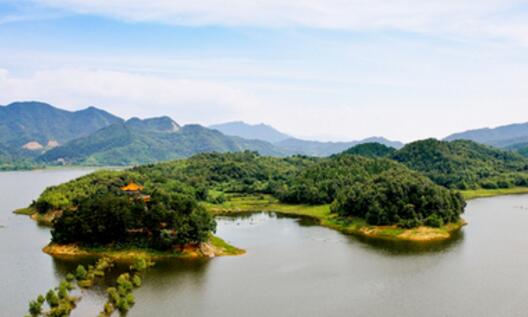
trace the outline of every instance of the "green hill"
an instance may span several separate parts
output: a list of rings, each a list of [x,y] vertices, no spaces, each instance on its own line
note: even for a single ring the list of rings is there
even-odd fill
[[[390,156],[395,160],[404,164],[414,170],[421,172],[438,184],[451,188],[465,189],[480,188],[503,188],[515,186],[528,186],[528,160],[517,153],[496,149],[489,146],[479,144],[472,141],[460,140],[450,142],[429,139],[410,143]]]
[[[31,152],[39,152],[39,144],[43,149],[66,143],[71,140],[88,135],[100,129],[115,123],[121,122],[123,120],[104,111],[91,107],[83,110],[72,112],[56,108],[48,104],[37,102],[17,102],[6,106],[0,106],[0,142],[8,151],[16,156],[32,156]],[[30,142],[34,142],[33,150],[23,150],[23,146]]]
[[[386,157],[394,153],[397,149],[375,142],[365,143],[357,145],[346,150],[341,154],[358,155],[369,157]]]
[[[371,225],[398,225],[407,228],[425,224],[436,227],[457,221],[465,206],[462,196],[433,183],[425,177],[390,159],[370,158],[352,155],[340,155],[329,158],[312,158],[300,156],[284,158],[264,157],[253,152],[200,154],[187,159],[142,166],[122,171],[100,171],[63,184],[46,189],[32,206],[41,213],[60,210],[69,212],[69,217],[74,218],[80,202],[90,203],[90,199],[104,192],[120,196],[119,188],[133,181],[144,186],[143,194],[154,196],[157,192],[183,195],[190,198],[189,204],[196,200],[215,206],[220,206],[228,199],[244,197],[253,198],[269,194],[285,203],[295,203],[299,209],[305,208],[306,204],[317,205],[332,203],[332,210],[336,216],[332,221],[347,223],[354,217],[359,217]],[[357,204],[370,207],[360,211],[349,207]],[[62,227],[63,231],[68,232],[68,227]],[[106,198],[120,202],[110,196]],[[181,206],[184,210],[187,205]]]
[[[524,157],[528,157],[528,142],[521,142],[523,143],[519,143],[508,146],[507,149],[518,153],[524,156]]]
[[[381,137],[371,137],[363,140],[346,142],[327,142],[304,140],[294,138],[290,138],[273,144],[291,154],[296,154],[313,156],[324,157],[340,153],[359,144],[370,143],[378,143],[395,148],[402,148],[403,143],[396,141],[391,141]]]
[[[279,156],[284,154],[281,150],[266,142],[255,140],[246,140],[241,138],[227,136],[215,130],[205,128],[198,125],[188,125],[180,128],[174,121],[167,117],[142,120],[135,118],[122,123],[115,124],[100,130],[88,136],[71,141],[63,146],[50,150],[36,160],[43,163],[53,163],[62,162],[70,164],[107,165],[125,165],[149,163],[187,157],[198,153],[213,152],[237,152],[247,150],[257,151],[261,154]]]
[[[360,156],[342,154],[328,158],[322,159],[316,163],[302,170],[285,184],[280,190],[277,195],[282,201],[290,203],[321,204],[331,203],[335,198],[338,192],[343,189],[348,187],[357,182],[363,182],[378,174],[388,170],[396,170],[404,173],[409,172],[408,168],[392,160],[388,159],[369,158]]]

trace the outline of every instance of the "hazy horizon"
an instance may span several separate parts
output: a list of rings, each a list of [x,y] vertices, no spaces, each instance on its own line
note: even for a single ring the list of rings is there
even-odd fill
[[[231,121],[268,124],[289,135],[310,139],[339,141],[354,140],[375,136],[406,142],[429,137],[442,138],[452,133],[473,129],[528,121],[527,92],[524,85],[528,76],[528,7],[522,1],[458,1],[450,0],[436,3],[413,0],[383,1],[275,1],[229,1],[230,5],[213,0],[199,2],[124,0],[111,1],[51,0],[0,0],[0,105],[23,100],[38,100],[69,110],[95,106],[124,118],[168,115],[180,124],[196,123],[208,125]]]

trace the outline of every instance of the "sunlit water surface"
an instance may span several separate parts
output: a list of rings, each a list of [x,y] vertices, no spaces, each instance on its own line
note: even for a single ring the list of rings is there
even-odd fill
[[[451,241],[420,247],[390,243],[382,243],[348,236],[314,225],[312,221],[261,213],[237,218],[219,218],[217,234],[237,246],[248,250],[245,256],[216,258],[211,260],[177,260],[161,262],[146,274],[143,286],[135,292],[137,303],[127,316],[389,316],[526,316],[528,309],[528,195],[474,200],[469,203],[464,216],[470,224]],[[12,210],[29,204],[44,188],[85,174],[90,170],[51,170],[43,171],[0,173],[0,316],[23,316],[29,300],[57,284],[77,263],[56,261],[40,251],[49,240],[49,229],[40,227],[26,217],[13,215]],[[104,286],[83,293],[83,298],[72,316],[96,316],[105,301]]]

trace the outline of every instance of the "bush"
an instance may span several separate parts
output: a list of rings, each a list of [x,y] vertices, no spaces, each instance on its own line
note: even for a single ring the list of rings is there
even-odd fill
[[[76,269],[75,275],[77,280],[82,280],[86,278],[87,274],[87,272],[84,266],[82,265],[78,265]]]
[[[59,299],[57,295],[54,290],[49,290],[47,294],[46,295],[46,302],[47,302],[49,306],[53,308],[58,306],[59,304]]]

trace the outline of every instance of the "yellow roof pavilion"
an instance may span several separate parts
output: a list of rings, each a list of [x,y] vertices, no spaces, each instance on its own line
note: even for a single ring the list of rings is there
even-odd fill
[[[144,187],[135,183],[129,183],[129,184],[123,187],[121,187],[121,190],[129,192],[134,192],[143,190]]]

